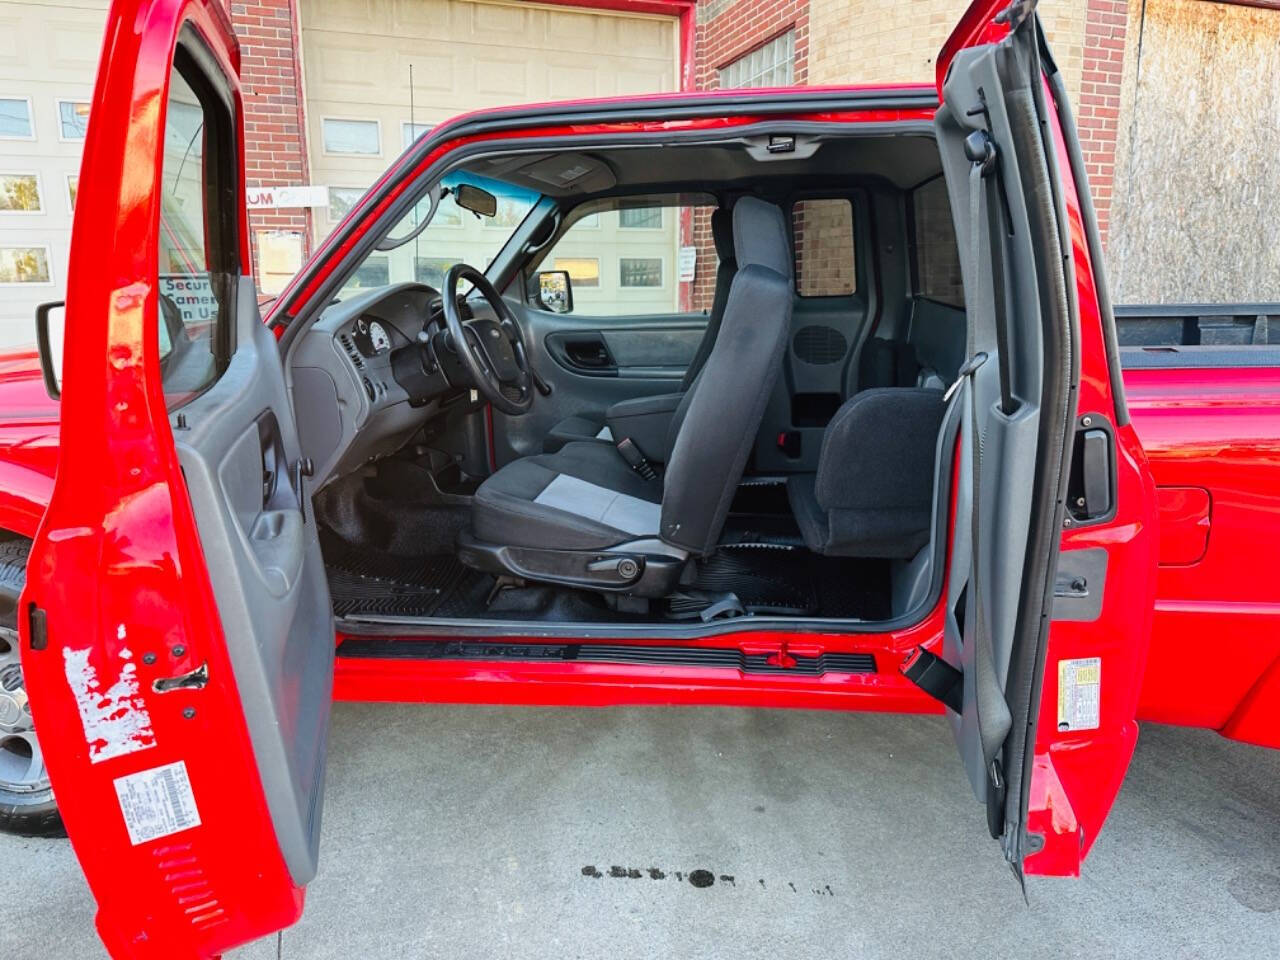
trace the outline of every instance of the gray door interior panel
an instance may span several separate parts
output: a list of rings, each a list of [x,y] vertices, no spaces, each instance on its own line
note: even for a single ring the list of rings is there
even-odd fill
[[[494,410],[494,443],[498,467],[517,458],[542,452],[543,440],[553,426],[568,417],[585,413],[600,414],[617,401],[668,393],[677,388],[705,330],[706,317],[701,314],[625,317],[592,317],[544,312],[509,299],[509,304],[522,325],[535,370],[552,389],[550,396],[538,394],[529,413],[513,418]],[[561,348],[566,341],[582,344],[583,353],[589,355],[593,341],[605,349],[609,361],[598,367],[574,367]]]
[[[996,327],[994,263],[982,224],[989,223],[988,206],[994,194],[980,187],[977,224],[971,214],[975,200],[972,162],[964,155],[964,137],[987,123],[1000,151],[1004,183],[1017,183],[1017,164],[1038,162],[1038,157],[1017,157],[1002,85],[989,47],[960,50],[948,78],[947,103],[984,102],[987,116],[942,108],[936,123],[961,254],[971,355],[986,354],[986,359],[961,383],[958,401],[964,405],[960,473],[944,656],[964,674],[963,712],[948,714],[971,785],[979,800],[985,801],[992,781],[990,767],[1013,722],[1005,691],[1019,620],[1024,567],[1030,535],[1039,440],[1044,346],[1035,254],[1029,239],[1027,198],[1019,188],[1001,192],[1012,227],[1002,246],[1008,278],[1009,356],[1002,358]],[[1015,407],[1009,414],[1002,409],[1000,368],[1007,359]],[[964,590],[963,623],[954,615]]]
[[[619,368],[636,367],[658,367],[678,369],[681,375],[692,361],[705,331],[705,321],[688,325],[675,325],[681,322],[687,323],[687,316],[670,317],[668,326],[657,320],[642,328],[605,329],[602,334],[607,347]]]
[[[332,696],[334,641],[332,611],[316,529],[311,517],[309,492],[299,491],[295,468],[301,454],[275,340],[259,318],[253,283],[243,278],[237,303],[236,349],[227,371],[207,392],[180,408],[186,425],[173,429],[177,450],[184,471],[226,643],[276,835],[294,881],[303,885],[316,874],[328,727]]]

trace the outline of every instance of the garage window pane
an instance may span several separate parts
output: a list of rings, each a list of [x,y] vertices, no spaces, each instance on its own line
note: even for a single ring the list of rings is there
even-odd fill
[[[26,99],[8,98],[0,98],[0,137],[7,138],[30,139],[35,135],[31,117],[30,103]]]
[[[414,263],[414,278],[416,282],[428,285],[438,290],[443,289],[444,279],[449,270],[459,262],[457,259],[436,257],[416,257]],[[389,281],[383,280],[384,284]]]
[[[334,223],[338,223],[349,213],[365,191],[360,188],[336,187],[330,187],[328,191],[329,201],[327,212],[328,219]]]
[[[59,111],[60,137],[65,140],[82,140],[86,138],[89,113],[89,104],[85,102],[59,101],[58,105]]]
[[[659,258],[636,258],[624,257],[619,260],[620,273],[620,285],[625,288],[646,288],[661,287],[663,282],[663,260]]]
[[[324,152],[335,154],[360,155],[376,156],[380,154],[380,133],[378,121],[365,120],[347,120],[324,118],[322,122]]]
[[[370,256],[357,269],[348,282],[347,287],[360,289],[384,286],[390,283],[390,270],[388,256]]]
[[[0,174],[0,212],[40,212],[42,208],[38,177],[34,173],[24,174]]]
[[[433,128],[433,124],[404,122],[402,125],[402,147],[407,148],[415,141],[426,134]]]
[[[71,212],[74,213],[78,191],[78,175],[67,175],[67,184],[68,207]]]
[[[568,271],[573,288],[598,288],[600,284],[600,262],[598,258],[579,257],[575,258],[558,257],[553,260],[553,269],[559,271]]]
[[[0,284],[48,284],[52,282],[50,267],[49,251],[47,247],[0,247]]]
[[[619,226],[625,229],[661,229],[663,225],[663,208],[655,203],[640,201],[622,201],[619,210]]]
[[[794,30],[788,30],[762,46],[740,57],[719,70],[719,85],[721,89],[738,88],[789,86],[793,84],[794,72]]]

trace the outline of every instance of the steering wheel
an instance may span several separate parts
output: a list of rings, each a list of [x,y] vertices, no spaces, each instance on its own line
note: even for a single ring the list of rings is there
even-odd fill
[[[528,412],[533,403],[533,379],[522,330],[509,306],[483,274],[472,266],[460,263],[450,268],[444,279],[443,312],[453,348],[463,366],[471,376],[479,392],[497,409],[509,415],[517,416]],[[457,290],[460,280],[469,280],[495,312],[497,319],[475,318],[463,323]]]

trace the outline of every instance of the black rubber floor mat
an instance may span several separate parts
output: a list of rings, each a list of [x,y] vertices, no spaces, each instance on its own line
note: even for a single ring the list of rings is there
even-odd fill
[[[493,582],[491,577],[465,567],[452,555],[432,555],[409,558],[358,548],[331,537],[324,537],[322,542],[335,616],[378,615],[425,617],[467,616],[484,607],[484,600]]]
[[[733,592],[749,613],[821,617],[825,618],[886,619],[890,614],[891,589],[889,563],[881,560],[824,557],[802,548],[755,542],[722,546],[712,557],[700,564],[695,589],[712,593]]]
[[[722,547],[708,559],[700,563],[694,589],[711,593],[733,592],[738,598],[747,612],[805,616],[816,614],[819,599],[807,577],[794,575],[797,562],[807,552],[788,547],[759,544],[743,544]]]

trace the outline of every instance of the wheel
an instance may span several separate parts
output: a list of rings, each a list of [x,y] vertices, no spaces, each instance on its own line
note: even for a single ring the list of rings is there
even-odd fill
[[[25,836],[65,836],[34,729],[21,671],[17,627],[17,599],[24,585],[30,542],[20,539],[0,542],[0,830]]]

